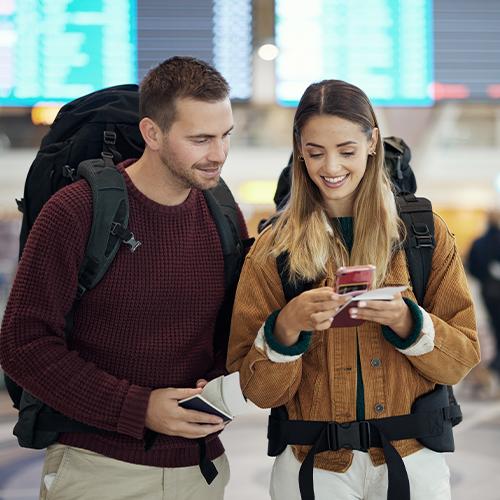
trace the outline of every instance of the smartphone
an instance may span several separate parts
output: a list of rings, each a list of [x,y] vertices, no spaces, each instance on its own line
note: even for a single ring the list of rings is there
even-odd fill
[[[376,266],[370,265],[361,265],[359,266],[345,266],[338,268],[336,273],[335,288],[336,293],[341,294],[349,294],[353,295],[367,291],[371,288],[374,280]]]
[[[352,297],[358,295],[367,291],[371,288],[374,281],[376,267],[372,265],[361,265],[359,266],[344,266],[337,269],[335,283],[335,292],[342,295],[348,295]],[[332,322],[332,327],[344,327],[359,326],[364,322],[363,320],[351,318],[349,311],[352,307],[356,307],[354,302],[348,302],[337,311]]]

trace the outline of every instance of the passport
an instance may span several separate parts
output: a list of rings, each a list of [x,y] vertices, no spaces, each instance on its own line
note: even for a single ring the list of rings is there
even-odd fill
[[[233,420],[234,416],[244,413],[249,410],[246,400],[241,391],[239,371],[225,376],[221,376],[214,379],[207,383],[201,394],[196,395],[180,400],[178,404],[184,408],[212,414],[220,417],[226,422]]]

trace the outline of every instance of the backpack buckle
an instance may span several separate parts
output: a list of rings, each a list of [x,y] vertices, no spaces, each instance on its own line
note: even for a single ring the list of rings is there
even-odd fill
[[[107,130],[103,132],[104,136],[104,143],[107,144],[111,145],[115,145],[116,141],[116,133],[112,131],[107,131]]]
[[[69,178],[73,183],[76,179],[76,169],[73,168],[66,164],[62,168],[62,176],[66,178]]]
[[[327,433],[328,449],[334,451],[343,448],[353,450],[367,451],[370,446],[370,441],[371,435],[369,422],[365,421],[343,423],[331,422],[327,423]]]
[[[134,233],[130,233],[130,238],[127,240],[123,240],[123,243],[129,246],[130,253],[134,253],[138,247],[142,244],[141,241],[135,239]]]
[[[76,300],[80,300],[86,292],[87,290],[87,288],[79,282],[77,287]]]
[[[128,245],[131,253],[135,252],[142,243],[138,240],[136,240],[134,234],[129,230],[125,228],[121,224],[117,222],[113,222],[111,228],[111,234],[119,238],[124,244]]]
[[[417,224],[419,225],[412,224],[411,228],[414,234],[415,242],[415,248],[434,248],[435,244],[434,237],[430,233],[428,226],[425,224]]]

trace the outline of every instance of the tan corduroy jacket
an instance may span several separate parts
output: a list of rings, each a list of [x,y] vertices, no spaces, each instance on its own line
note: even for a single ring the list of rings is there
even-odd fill
[[[456,249],[454,237],[442,219],[434,215],[436,247],[433,254],[432,269],[425,296],[423,307],[429,314],[435,331],[434,348],[426,354],[409,356],[399,351],[383,337],[380,324],[365,322],[360,327],[336,328],[314,332],[310,346],[301,358],[288,362],[273,362],[254,343],[258,332],[270,314],[286,304],[275,260],[271,256],[263,266],[255,261],[254,254],[260,243],[270,236],[269,230],[262,233],[247,256],[238,286],[233,313],[227,365],[230,371],[240,371],[242,389],[246,397],[263,409],[286,405],[290,419],[348,422],[356,419],[357,349],[358,341],[364,389],[365,419],[374,419],[410,413],[412,404],[417,397],[432,390],[436,384],[456,384],[479,362],[480,356],[473,305],[462,263]],[[402,293],[416,302],[412,289],[404,251],[400,250],[393,258],[384,286],[408,285],[409,289]],[[315,466],[336,472],[347,471],[352,461],[352,451],[343,449],[338,451],[328,451],[316,455]],[[393,442],[402,457],[423,448],[415,439]],[[373,463],[377,465],[384,462],[382,449],[372,448],[370,452]],[[295,456],[302,462],[310,448],[303,446],[293,446]],[[329,276],[334,276],[336,268],[328,269]]]

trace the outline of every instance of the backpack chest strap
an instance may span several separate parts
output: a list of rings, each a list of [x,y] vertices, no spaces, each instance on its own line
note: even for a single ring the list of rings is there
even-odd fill
[[[382,448],[388,469],[388,500],[410,500],[409,480],[402,458],[390,442],[404,439],[437,438],[445,432],[445,423],[453,417],[450,407],[443,407],[426,412],[422,412],[371,420],[349,422],[345,423],[317,421],[291,420],[280,418],[279,413],[270,415],[268,428],[269,448],[268,455],[275,456],[280,454],[287,445],[312,446],[301,466],[299,474],[299,486],[302,500],[314,500],[313,473],[315,454],[327,451],[336,451],[342,449],[366,451],[373,447]]]

